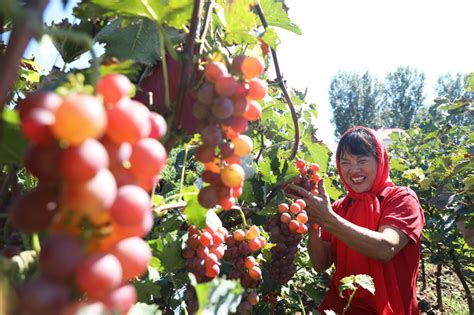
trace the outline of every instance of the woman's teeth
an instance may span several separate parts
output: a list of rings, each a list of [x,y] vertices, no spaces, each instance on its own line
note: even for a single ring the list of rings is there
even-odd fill
[[[364,177],[353,177],[351,180],[355,183],[360,183],[366,178]]]

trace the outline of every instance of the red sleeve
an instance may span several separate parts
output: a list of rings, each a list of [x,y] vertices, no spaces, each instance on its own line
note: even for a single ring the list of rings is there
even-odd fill
[[[406,187],[397,187],[396,192],[385,198],[381,205],[382,214],[380,220],[379,226],[386,225],[392,226],[403,232],[405,234],[416,243],[418,243],[425,222],[424,219],[423,211],[420,206],[416,193]]]

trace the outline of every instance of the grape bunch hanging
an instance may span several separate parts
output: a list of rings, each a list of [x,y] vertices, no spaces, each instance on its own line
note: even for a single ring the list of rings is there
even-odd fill
[[[207,225],[205,229],[200,229],[195,226],[191,226],[188,228],[186,245],[182,251],[182,256],[186,259],[186,268],[194,274],[198,283],[203,282],[216,277],[219,276],[221,264],[219,260],[223,258],[225,251],[224,240],[228,236],[228,232],[224,227],[220,227],[216,230]]]
[[[41,232],[48,237],[42,239],[39,261],[39,276],[18,288],[17,314],[57,314],[63,311],[67,313],[88,305],[95,305],[100,312],[109,311],[125,314],[136,301],[137,295],[134,286],[128,283],[145,272],[151,256],[150,248],[142,238],[151,230],[153,223],[150,194],[167,159],[167,152],[158,140],[166,133],[166,123],[160,115],[149,111],[145,105],[129,98],[132,86],[127,77],[119,74],[112,74],[102,77],[97,85],[98,96],[79,92],[71,92],[63,97],[53,92],[39,91],[27,96],[19,105],[22,132],[30,143],[23,160],[26,169],[38,179],[37,188],[15,199],[10,209],[11,219],[15,227],[27,233]]]
[[[276,244],[271,249],[270,275],[275,282],[282,284],[286,284],[293,276],[296,270],[296,266],[294,262],[298,247],[303,235],[308,232],[308,216],[305,210],[306,206],[306,202],[302,199],[297,199],[289,203],[280,203],[278,206],[278,213],[270,219],[266,226],[270,234],[270,242]],[[320,169],[319,165],[315,163],[309,164],[302,159],[298,159],[295,164],[300,173],[294,181],[294,183],[309,191],[314,195],[318,195],[317,185],[320,179],[318,172]]]
[[[231,209],[236,199],[241,195],[245,174],[241,164],[241,158],[250,154],[253,148],[252,139],[243,133],[248,129],[248,123],[259,119],[262,109],[258,101],[263,99],[268,91],[266,82],[258,78],[264,71],[264,64],[258,57],[238,56],[232,60],[230,71],[221,61],[211,61],[206,64],[204,70],[205,78],[204,82],[197,91],[197,101],[193,107],[193,113],[200,122],[201,145],[196,149],[196,159],[203,163],[205,169],[202,175],[202,181],[208,184],[199,191],[198,200],[201,205],[206,208],[213,208],[218,205],[225,210]]]

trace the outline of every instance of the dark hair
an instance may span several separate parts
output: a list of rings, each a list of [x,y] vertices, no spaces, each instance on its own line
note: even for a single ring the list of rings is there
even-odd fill
[[[374,156],[378,161],[378,154],[376,146],[373,138],[371,134],[366,130],[361,128],[357,128],[347,133],[340,141],[337,150],[336,155],[340,161],[344,152],[347,152],[354,155],[363,156]]]

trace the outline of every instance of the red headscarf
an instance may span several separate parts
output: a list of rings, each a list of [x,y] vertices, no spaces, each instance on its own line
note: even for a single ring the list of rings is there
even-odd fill
[[[403,314],[403,308],[400,295],[396,287],[396,275],[393,267],[390,262],[385,263],[371,259],[350,248],[342,242],[334,238],[333,242],[335,246],[335,258],[336,270],[332,280],[332,291],[322,305],[334,303],[336,298],[333,293],[338,294],[337,288],[340,284],[341,279],[350,275],[367,274],[373,277],[375,286],[375,296],[363,288],[359,288],[354,299],[351,303],[354,308],[365,309],[375,308],[378,314]],[[394,186],[389,177],[390,170],[387,152],[384,144],[375,131],[367,127],[357,126],[348,130],[342,135],[341,140],[349,133],[358,129],[364,129],[371,135],[377,150],[378,160],[377,174],[372,187],[368,192],[358,193],[352,190],[342,176],[339,158],[336,155],[336,163],[339,174],[349,194],[342,202],[338,203],[334,210],[338,213],[343,208],[345,219],[359,226],[373,230],[377,230],[381,214],[379,201],[377,195],[388,187]]]

